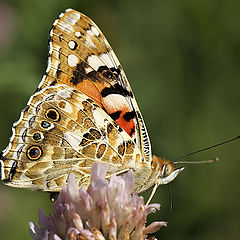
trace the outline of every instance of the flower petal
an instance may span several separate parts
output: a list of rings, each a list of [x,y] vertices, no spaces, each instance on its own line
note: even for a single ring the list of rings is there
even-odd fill
[[[162,226],[166,226],[166,222],[158,222],[150,224],[148,227],[145,227],[147,215],[154,212],[160,208],[159,204],[144,205],[144,198],[135,193],[131,194],[134,178],[131,170],[123,176],[112,176],[109,182],[105,179],[107,171],[107,165],[97,163],[92,166],[92,176],[91,183],[87,190],[82,187],[79,188],[76,183],[74,174],[70,174],[68,180],[68,187],[64,186],[62,191],[54,204],[54,214],[47,217],[41,209],[39,211],[39,229],[33,222],[29,222],[31,238],[35,240],[46,240],[51,239],[58,240],[63,239],[72,240],[76,239],[91,240],[103,240],[107,239],[111,240],[122,239],[136,239],[141,240],[145,239],[147,233],[152,233],[156,231]]]
[[[99,180],[100,179],[105,179],[108,167],[108,165],[106,164],[94,163],[91,170],[91,182],[95,182]]]
[[[70,173],[69,177],[68,178],[68,188],[67,188],[70,198],[71,196],[72,201],[78,201],[79,199],[78,188],[75,178],[74,173]]]
[[[167,226],[167,222],[163,222],[164,221],[160,222],[154,222],[152,223],[148,226],[147,226],[143,232],[145,233],[143,234],[147,234],[156,232],[163,226],[167,227],[165,226]]]

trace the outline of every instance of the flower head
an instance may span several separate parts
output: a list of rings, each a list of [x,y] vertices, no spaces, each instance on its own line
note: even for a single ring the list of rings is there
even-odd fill
[[[46,216],[41,209],[39,212],[39,228],[32,222],[29,223],[30,227],[30,233],[33,240],[45,240],[49,239],[58,240],[64,239],[73,240],[103,240],[108,239],[112,240],[133,239],[146,239],[146,234],[158,231],[161,226],[166,226],[166,222],[155,222],[145,227],[146,218],[148,214],[154,212],[161,207],[159,204],[144,205],[144,199],[135,193],[131,194],[134,178],[131,171],[122,176],[112,176],[109,182],[105,179],[107,171],[107,165],[97,163],[92,166],[91,183],[86,191],[83,187],[78,188],[75,179],[74,174],[69,174],[68,186],[64,186],[62,191],[54,204],[54,211],[53,215]]]

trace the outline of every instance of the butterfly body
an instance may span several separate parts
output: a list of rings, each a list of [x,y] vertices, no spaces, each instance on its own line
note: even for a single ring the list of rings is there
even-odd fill
[[[67,181],[68,174],[73,171],[79,185],[86,187],[90,184],[90,173],[93,163],[100,162],[108,165],[107,177],[122,174],[130,170],[134,171],[135,181],[133,192],[142,192],[153,186],[167,183],[173,180],[182,169],[177,169],[169,161],[152,156],[149,137],[141,114],[125,74],[116,56],[102,33],[94,23],[86,16],[72,9],[68,9],[56,20],[50,33],[48,67],[36,92],[29,100],[27,106],[22,112],[20,118],[13,126],[13,133],[8,146],[0,155],[1,173],[1,178],[8,186],[54,192],[58,192]]]

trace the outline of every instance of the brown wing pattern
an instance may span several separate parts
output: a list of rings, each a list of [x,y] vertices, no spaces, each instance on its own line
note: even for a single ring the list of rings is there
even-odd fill
[[[137,168],[143,167],[141,159],[141,154],[138,148],[131,138],[115,123],[112,120],[94,101],[74,88],[64,85],[59,85],[45,88],[34,95],[29,101],[27,108],[22,113],[20,120],[14,124],[13,135],[8,147],[3,153],[2,157],[4,165],[2,175],[2,179],[10,186],[34,189],[40,189],[46,191],[60,191],[62,187],[66,182],[68,173],[74,172],[79,184],[86,187],[89,185],[91,165],[95,162],[107,163],[109,167],[108,172],[108,176],[115,174]]]
[[[83,14],[70,9],[60,15],[58,19],[54,22],[51,32],[50,30],[48,68],[39,86],[39,89],[49,86],[60,84],[66,84],[80,90],[92,99],[102,108],[107,112],[109,116],[133,138],[141,150],[144,161],[151,162],[151,150],[150,143],[147,131],[140,112],[125,74],[120,64],[108,42],[100,30],[93,21]]]

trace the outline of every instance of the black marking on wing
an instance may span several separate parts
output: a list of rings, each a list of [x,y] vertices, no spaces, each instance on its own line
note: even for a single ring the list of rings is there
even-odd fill
[[[35,91],[34,93],[36,93],[40,91],[42,89],[38,87]]]
[[[56,77],[59,78],[60,78],[60,77],[62,73],[61,68],[61,64],[59,64],[56,72]],[[55,79],[55,81],[56,81],[56,80]]]
[[[77,85],[78,83],[82,82],[86,74],[85,72],[86,64],[84,62],[80,62],[82,63],[77,64],[76,70],[73,72],[73,76],[71,80],[70,81],[73,85]]]
[[[28,104],[23,110],[24,113],[28,111],[30,107]]]
[[[120,69],[114,68],[116,67],[109,68],[106,66],[100,66],[97,71],[104,77],[107,79],[112,80],[119,79],[120,73]]]
[[[126,97],[127,96],[133,97],[133,94],[126,89],[122,86],[119,84],[117,83],[113,86],[109,87],[105,87],[101,92],[102,97],[105,97],[111,94],[119,94]]]
[[[130,137],[132,137],[135,132],[135,127],[133,127],[132,129],[131,127]]]
[[[100,66],[97,71],[102,74],[105,78],[110,79],[114,79],[114,75],[107,66]]]
[[[119,68],[111,67],[113,68],[110,68],[111,71],[117,79],[121,76],[121,72]]]
[[[92,134],[88,133],[85,133],[83,136],[83,138],[90,140],[95,140],[95,138]]]
[[[63,34],[60,34],[59,37],[59,41],[62,42],[64,38],[63,39]]]
[[[17,166],[17,161],[13,161],[15,162],[13,163],[11,168],[9,174],[8,178],[3,180],[3,182],[5,182],[6,183],[11,181],[13,177],[16,172]]]
[[[92,79],[90,80],[94,82],[98,81],[102,81],[102,79],[98,72],[94,70],[94,71],[89,72],[86,76],[87,79]]]
[[[17,151],[17,159],[19,159],[21,154],[23,151],[24,145],[22,145]]]
[[[21,137],[22,137],[23,142],[25,142],[27,134],[28,129],[26,128],[23,133]]]
[[[77,42],[76,41],[72,41],[74,42],[74,47],[70,49],[72,50],[76,50],[78,46]]]
[[[136,116],[136,115],[135,111],[130,111],[132,112],[128,112],[123,115],[123,118],[128,122]]]
[[[7,159],[3,156],[3,152],[1,152],[0,155],[0,160],[5,161]]]
[[[55,80],[49,85],[52,86],[56,85],[57,81],[58,80]],[[58,76],[58,71],[60,70],[57,70],[57,74]]]
[[[141,124],[141,129],[142,139],[144,147],[144,153],[145,153],[147,158],[149,158],[150,154],[150,145],[147,133],[145,128],[144,127],[143,120],[140,113],[137,110],[136,114],[137,112],[138,119]]]
[[[124,130],[119,126],[118,127],[118,131],[121,132]]]
[[[36,117],[36,116],[34,116],[30,118],[28,123],[29,127],[30,129],[35,121]]]
[[[94,100],[90,99],[92,98],[87,98],[86,100],[91,103],[94,103]],[[98,106],[98,105],[97,104],[97,106]]]
[[[118,119],[119,118],[122,111],[116,111],[116,112],[109,114],[109,115],[114,121]]]
[[[49,33],[48,44],[53,41],[53,39],[51,35]],[[52,28],[53,30],[53,27]]]

